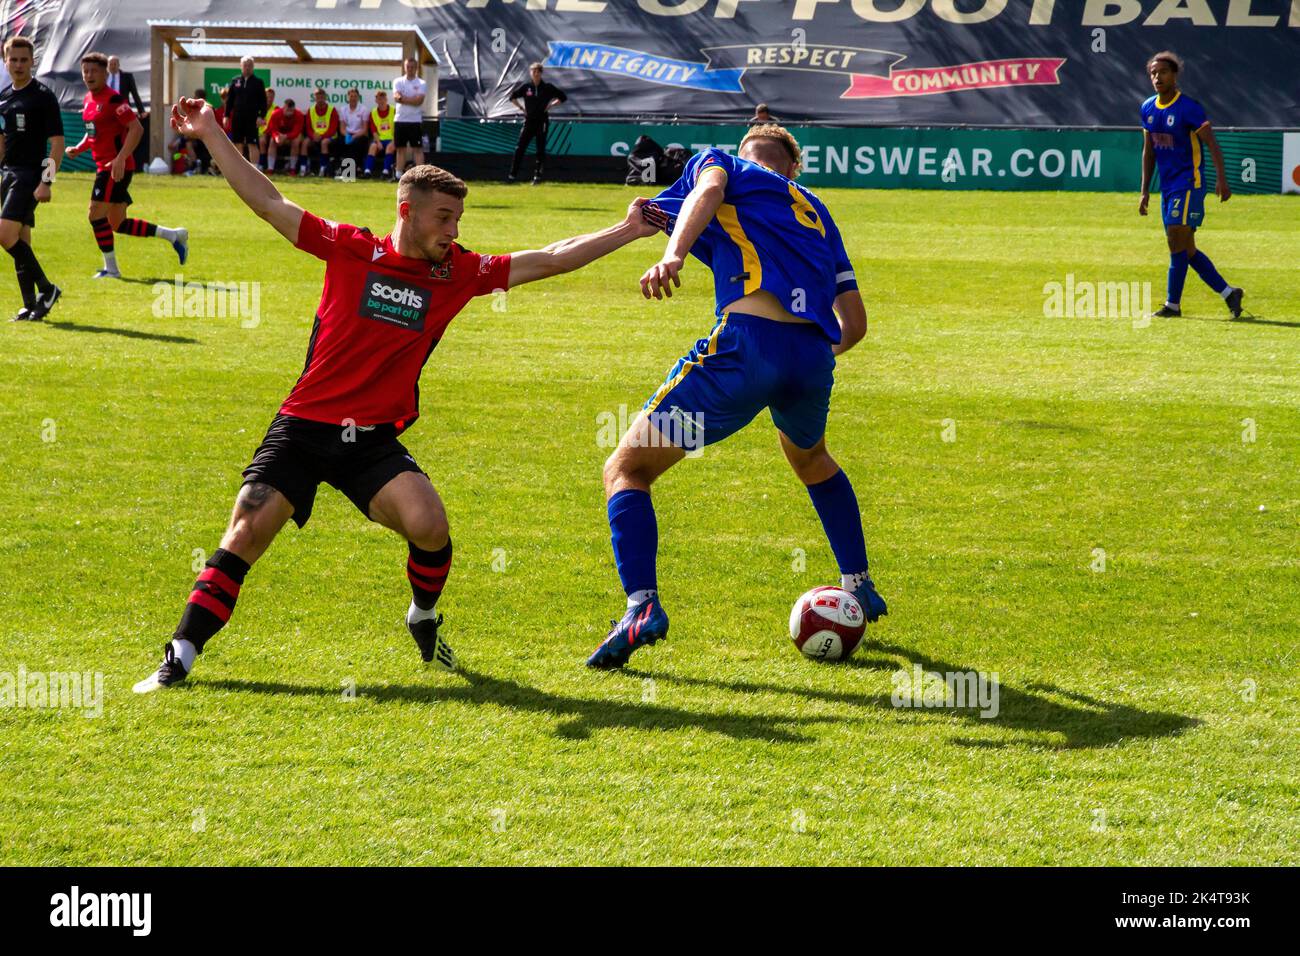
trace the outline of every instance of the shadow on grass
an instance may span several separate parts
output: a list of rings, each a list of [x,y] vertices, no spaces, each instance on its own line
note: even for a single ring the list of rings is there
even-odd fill
[[[173,286],[177,277],[174,275],[166,278],[160,277],[134,277],[122,276],[114,281],[152,286],[159,283],[169,286]],[[178,273],[181,268],[178,264]]]
[[[47,325],[52,328],[70,331],[117,335],[123,337],[179,344],[198,344],[198,339],[183,336],[146,332],[125,328],[117,328],[76,324],[68,322],[47,322]]]
[[[1185,316],[1184,318],[1230,325],[1262,325],[1295,328],[1300,328],[1300,321],[1287,321],[1270,319],[1262,316],[1244,315],[1238,319],[1229,318],[1216,318],[1200,316]]]
[[[607,728],[663,730],[697,729],[742,740],[761,740],[780,743],[809,743],[814,740],[799,730],[810,725],[847,722],[848,718],[732,713],[714,714],[653,704],[569,697],[508,680],[461,670],[465,683],[459,686],[421,685],[395,685],[357,686],[357,696],[382,702],[426,703],[459,702],[477,705],[489,705],[565,718],[556,726],[556,736],[583,741],[595,730]],[[340,697],[341,688],[238,680],[195,681],[192,689],[213,688],[232,691],[297,696]]]
[[[891,693],[858,693],[740,681],[727,681],[627,670],[629,675],[665,682],[751,693],[775,693],[792,694],[827,703],[886,709],[902,714],[948,719],[958,717],[979,725],[1010,729],[1031,735],[1054,733],[1064,736],[1063,742],[1050,742],[1033,735],[1007,742],[955,737],[952,742],[960,746],[995,748],[1016,744],[1063,749],[1105,747],[1122,741],[1172,736],[1199,725],[1200,720],[1183,715],[1110,703],[1041,682],[1031,682],[1020,689],[999,679],[997,717],[981,718],[978,708],[895,708]],[[893,655],[889,658],[875,656],[857,657],[837,666],[889,672],[910,671],[917,663],[927,672],[945,673],[979,671],[975,668],[929,658],[899,646],[874,643],[863,650]]]

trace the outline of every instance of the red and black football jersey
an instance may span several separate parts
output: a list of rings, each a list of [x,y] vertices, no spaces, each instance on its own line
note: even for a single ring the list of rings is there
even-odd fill
[[[510,255],[482,256],[454,244],[442,263],[399,255],[389,236],[378,238],[365,229],[326,220],[304,212],[295,246],[327,262],[325,278],[303,373],[280,408],[281,413],[309,420],[339,424],[349,421],[360,426],[394,423],[400,432],[418,416],[418,380],[425,363],[450,322],[473,297],[508,288]]]
[[[125,140],[127,129],[137,117],[123,96],[107,86],[94,93],[86,92],[83,102],[82,119],[90,129],[92,154],[97,170],[108,169],[121,150]],[[133,155],[128,155],[125,168],[128,172],[136,169]]]

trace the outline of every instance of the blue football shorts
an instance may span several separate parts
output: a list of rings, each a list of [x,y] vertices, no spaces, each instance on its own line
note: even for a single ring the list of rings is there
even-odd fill
[[[769,409],[774,425],[802,449],[812,448],[824,437],[835,363],[831,342],[817,325],[810,323],[785,323],[733,311],[717,321],[709,336],[699,339],[693,348],[675,364],[663,383],[643,407],[661,434],[673,444],[691,451],[720,441],[746,426],[764,408]]]
[[[1180,190],[1162,192],[1161,206],[1163,221],[1166,226],[1175,225],[1185,225],[1196,229],[1202,225],[1204,213],[1205,188],[1192,188]]]

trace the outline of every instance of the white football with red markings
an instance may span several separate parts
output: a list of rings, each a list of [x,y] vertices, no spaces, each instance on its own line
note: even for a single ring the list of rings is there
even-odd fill
[[[852,593],[835,586],[819,586],[805,593],[795,602],[790,619],[790,635],[795,645],[805,656],[818,660],[842,660],[852,655],[865,635],[866,621],[862,607]]]

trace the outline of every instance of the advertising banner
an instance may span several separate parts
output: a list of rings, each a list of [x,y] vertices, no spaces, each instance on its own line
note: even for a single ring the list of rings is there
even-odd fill
[[[165,10],[146,0],[3,0],[0,11],[9,33],[21,28],[37,34],[41,76],[57,86],[66,109],[78,97],[78,61],[87,49],[115,53],[148,91],[148,19],[294,24],[408,24],[422,27],[443,63],[440,71],[452,116],[499,117],[516,115],[508,95],[535,59],[569,96],[555,115],[607,118],[672,117],[720,122],[744,120],[761,101],[782,121],[866,125],[965,125],[983,127],[1135,127],[1140,103],[1151,93],[1143,68],[1151,53],[1171,48],[1186,60],[1183,88],[1203,103],[1216,127],[1300,127],[1300,3],[1292,0],[335,0],[286,0],[271,7],[259,0],[169,0]]]

